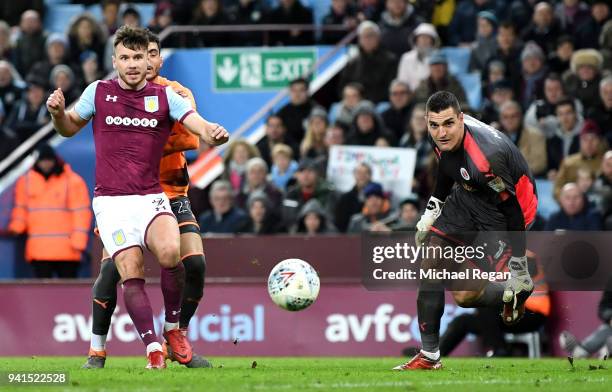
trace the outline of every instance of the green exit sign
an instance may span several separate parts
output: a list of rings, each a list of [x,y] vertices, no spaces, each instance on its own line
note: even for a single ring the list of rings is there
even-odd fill
[[[217,50],[213,52],[214,70],[214,89],[219,90],[254,90],[277,89],[286,87],[290,81],[311,72],[316,62],[315,49],[285,49],[263,48],[261,49],[237,49]]]

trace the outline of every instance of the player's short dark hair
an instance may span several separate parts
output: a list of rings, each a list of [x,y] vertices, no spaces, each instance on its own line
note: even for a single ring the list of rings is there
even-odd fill
[[[561,106],[567,105],[571,106],[572,110],[575,112],[576,112],[575,103],[573,99],[566,97],[564,97],[557,102],[555,106],[555,109]]]
[[[450,92],[446,91],[439,91],[430,96],[426,104],[426,113],[433,112],[438,113],[444,111],[445,109],[452,108],[455,113],[457,114],[461,112],[461,108],[459,103],[455,95]]]
[[[119,44],[123,44],[127,48],[133,50],[137,50],[142,49],[147,50],[149,41],[148,35],[145,29],[137,27],[132,27],[125,25],[117,30],[114,41],[114,47],[116,48]]]
[[[145,29],[145,31],[146,31],[149,43],[155,43],[157,46],[158,50],[161,50],[161,46],[159,37],[149,29]]]

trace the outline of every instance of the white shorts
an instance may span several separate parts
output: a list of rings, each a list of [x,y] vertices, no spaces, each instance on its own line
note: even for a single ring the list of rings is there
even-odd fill
[[[174,216],[167,196],[163,193],[156,194],[117,196],[98,196],[93,198],[92,205],[99,233],[105,248],[113,258],[120,252],[126,249],[137,246],[142,249],[147,248],[146,243],[147,230],[152,221],[158,216],[163,214]]]

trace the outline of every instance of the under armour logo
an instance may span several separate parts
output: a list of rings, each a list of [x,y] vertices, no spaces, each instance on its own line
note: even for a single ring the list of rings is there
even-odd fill
[[[147,334],[151,334],[152,336],[152,332],[153,331],[149,330],[144,333],[140,334],[141,338],[145,339],[144,338]]]
[[[176,311],[172,311],[172,315],[178,315],[180,312],[180,310]]]
[[[112,96],[107,94],[105,99],[107,102],[112,101],[112,102],[116,102],[118,97],[116,96]]]

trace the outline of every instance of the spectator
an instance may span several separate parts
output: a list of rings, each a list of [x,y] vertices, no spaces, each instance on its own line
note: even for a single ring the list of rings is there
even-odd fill
[[[104,36],[100,26],[90,14],[83,14],[78,17],[75,20],[69,27],[68,36],[70,52],[69,61],[74,64],[79,64],[80,57],[84,51],[92,51],[98,55],[98,60],[101,61],[104,55]],[[112,58],[107,61],[111,62]],[[99,65],[102,66],[101,62]]]
[[[332,215],[336,205],[336,195],[333,186],[320,177],[317,163],[311,159],[305,159],[300,162],[296,175],[297,183],[289,188],[283,202],[283,219],[286,227],[290,227],[297,222],[298,215],[305,203],[313,199],[318,200],[328,217]]]
[[[62,89],[66,105],[69,105],[77,100],[80,95],[76,88],[76,82],[74,73],[71,68],[64,64],[60,64],[53,67],[50,74],[49,82],[52,91],[58,88]]]
[[[505,78],[511,81],[515,89],[515,94],[518,90],[518,86],[520,85],[521,75],[521,62],[520,62],[522,47],[522,43],[517,39],[516,28],[511,22],[501,22],[498,28],[497,37],[497,45],[495,53],[489,62],[497,60],[498,61],[505,65]]]
[[[559,125],[556,113],[556,106],[559,101],[563,99],[566,94],[564,90],[563,82],[558,74],[550,73],[546,78],[544,82],[544,94],[543,98],[535,101],[530,105],[525,115],[525,124],[529,126],[539,128],[548,138],[554,135]],[[574,109],[577,115],[581,116],[583,108],[582,104],[579,100],[574,98]]]
[[[224,157],[224,171],[222,178],[230,183],[232,190],[236,193],[240,192],[244,184],[246,172],[246,162],[252,158],[261,156],[258,149],[243,139],[239,139],[234,141],[230,144]]]
[[[576,184],[578,188],[584,195],[586,204],[589,209],[593,208],[594,209],[598,208],[598,204],[597,196],[594,192],[593,186],[595,179],[595,174],[587,168],[583,167],[578,170],[577,175]]]
[[[468,107],[466,95],[459,81],[448,72],[448,65],[446,56],[441,52],[436,52],[429,58],[430,76],[426,79],[422,80],[415,92],[415,101],[421,103],[425,103],[432,94],[438,91],[445,90],[454,94],[457,98],[462,108],[466,108]]]
[[[554,195],[557,199],[561,189],[565,184],[576,181],[578,168],[585,167],[598,175],[605,147],[603,138],[601,136],[601,131],[595,122],[591,120],[585,120],[580,133],[579,152],[566,157],[562,162],[554,184]]]
[[[270,212],[271,204],[264,192],[254,192],[249,195],[247,203],[248,212],[248,216],[243,225],[238,230],[239,233],[248,233],[260,235],[280,233],[286,231],[279,223],[278,216],[273,216]]]
[[[45,104],[47,80],[42,80],[33,79],[28,82],[28,87],[24,97],[15,104],[5,122],[6,131],[16,140],[21,143],[27,139],[32,135],[41,127],[49,122],[49,116]]]
[[[560,27],[555,17],[552,5],[546,2],[542,1],[536,4],[530,25],[526,27],[523,32],[522,37],[524,42],[533,41],[548,54],[554,51],[554,47],[556,40],[561,33]]]
[[[157,3],[153,19],[147,28],[157,35],[166,28],[174,25],[173,12],[173,7],[170,1],[163,0]],[[164,39],[164,47],[175,47],[180,46],[180,37],[176,34],[171,34]]]
[[[53,68],[57,65],[63,64],[67,64],[68,50],[68,40],[61,34],[54,33],[48,36],[46,43],[46,58],[34,64],[28,74],[28,78],[37,78],[43,80],[49,77]],[[49,85],[53,85],[51,81]]]
[[[601,174],[596,179],[593,185],[593,193],[595,196],[597,207],[604,219],[605,230],[612,230],[612,150],[608,150],[603,157],[601,167]]]
[[[7,116],[11,113],[14,105],[22,98],[24,91],[23,84],[15,79],[14,74],[14,70],[11,64],[4,60],[0,60],[0,100],[3,104],[4,110]]]
[[[89,193],[85,181],[47,145],[43,145],[38,148],[38,156],[33,168],[18,180],[15,189],[15,206],[12,212],[9,231],[15,234],[26,234],[28,238],[26,242],[25,259],[32,265],[36,278],[50,278],[57,274],[58,278],[76,278],[82,256],[87,247],[92,218]]]
[[[583,126],[583,119],[576,111],[573,100],[569,99],[563,99],[557,102],[555,111],[558,125],[553,134],[547,140],[547,153],[548,161],[549,179],[553,179],[561,163],[568,155],[575,154],[579,149],[579,140],[580,132]]]
[[[336,116],[333,120],[340,123],[344,126],[348,128],[351,124],[353,122],[355,111],[359,103],[363,100],[364,90],[363,86],[357,82],[350,82],[344,86],[342,93],[342,101],[339,102]]]
[[[492,88],[493,84],[499,81],[506,80],[506,68],[505,64],[498,60],[493,60],[488,63],[487,69],[483,71],[481,76],[482,82],[482,97],[491,97],[492,93]]]
[[[342,145],[345,143],[345,139],[344,135],[345,133],[345,128],[340,124],[336,122],[328,127],[327,131],[326,129],[325,141],[328,151],[332,146],[337,145]]]
[[[387,223],[379,222],[372,224],[370,231],[378,232],[405,231],[416,231],[416,224],[419,218],[419,201],[417,195],[412,194],[400,202],[399,207],[399,214],[396,219]]]
[[[600,214],[596,210],[588,208],[584,194],[582,192],[574,182],[569,182],[562,186],[559,195],[560,210],[551,215],[546,225],[545,230],[550,231],[561,230],[584,231],[596,231],[602,229],[602,223]]]
[[[286,130],[282,118],[272,113],[266,120],[265,127],[265,136],[255,145],[260,152],[261,156],[269,166],[272,164],[272,159],[271,152],[276,144],[288,144],[296,156],[297,148],[288,139],[286,135]]]
[[[14,63],[17,70],[22,76],[26,75],[30,69],[35,63],[44,59],[45,53],[46,34],[43,30],[39,12],[32,10],[27,10],[22,14],[19,27],[20,34],[15,45],[15,50]]]
[[[14,55],[13,48],[11,42],[11,33],[10,26],[4,21],[0,19],[0,60],[5,60],[10,62],[14,61]]]
[[[379,24],[381,32],[381,44],[398,58],[410,49],[410,42],[406,38],[410,36],[417,26],[424,22],[423,18],[417,14],[415,7],[406,0],[385,0],[385,10],[381,15]]]
[[[274,24],[285,24],[308,25],[313,25],[314,21],[311,9],[303,6],[300,0],[279,0],[279,5],[271,11],[267,17],[267,23]],[[302,31],[298,29],[294,29],[288,32],[279,32],[270,35],[270,46],[310,45],[314,43],[314,37],[312,31]]]
[[[489,11],[482,11],[478,13],[477,24],[478,22],[476,42],[471,51],[469,70],[474,71],[481,71],[485,68],[487,63],[494,55],[497,47],[496,32],[498,21],[495,15]]]
[[[293,150],[287,144],[279,143],[272,148],[272,159],[273,163],[270,175],[270,180],[277,188],[283,192],[285,192],[298,168],[298,163],[293,158]]]
[[[449,27],[449,32],[448,36],[450,45],[455,46],[467,46],[474,42],[476,38],[477,18],[478,13],[482,11],[489,10],[495,12],[494,6],[495,8],[494,0],[468,0],[457,3],[456,9]]]
[[[603,26],[610,18],[610,7],[609,0],[593,0],[591,3],[591,16],[585,21],[577,27],[575,36],[576,47],[580,49],[585,48],[592,48],[599,49],[599,44],[598,40]]]
[[[422,103],[416,106],[412,112],[410,120],[406,127],[406,130],[399,143],[399,147],[405,147],[417,149],[416,150],[415,176],[426,168],[432,150],[432,146],[428,138],[427,126],[425,114],[425,107]]]
[[[315,235],[335,233],[338,231],[329,220],[320,202],[316,199],[312,199],[305,203],[301,210],[295,227],[292,231],[295,233],[302,233],[310,236]]]
[[[121,0],[104,0],[102,3],[102,22],[101,24],[104,36],[109,37],[114,35],[116,31],[119,27],[118,21],[119,7]]]
[[[421,81],[429,76],[429,59],[434,49],[440,46],[440,40],[437,32],[434,26],[428,23],[422,23],[413,31],[413,49],[402,55],[399,63],[397,78],[402,81],[408,84],[411,91],[415,90]]]
[[[307,79],[299,78],[290,82],[289,87],[289,94],[290,102],[280,109],[277,114],[282,120],[286,128],[287,134],[287,140],[290,144],[299,145],[304,136],[304,129],[303,124],[305,119],[309,116],[311,111],[316,104],[309,96],[309,83]]]
[[[375,223],[387,223],[397,219],[397,214],[392,211],[388,200],[380,184],[371,182],[363,190],[365,201],[361,212],[353,215],[350,220],[347,231],[347,233],[360,233],[370,231]]]
[[[340,41],[348,32],[356,27],[358,23],[356,12],[356,9],[352,1],[346,0],[332,0],[331,3],[329,13],[325,15],[322,21],[322,26],[335,25],[344,25],[347,29],[347,31],[322,31],[321,44],[334,45]]]
[[[574,45],[572,37],[567,35],[563,35],[557,39],[556,44],[555,51],[549,54],[547,64],[550,72],[553,72],[560,75],[564,74],[570,67],[570,61],[574,51]]]
[[[598,91],[601,74],[603,59],[600,53],[594,49],[582,49],[573,53],[571,61],[571,72],[564,75],[564,82],[568,95],[579,99],[585,108],[589,108],[600,104]]]
[[[581,0],[563,0],[557,4],[555,8],[555,16],[560,24],[561,30],[570,35],[574,35],[578,26],[580,25],[588,19],[590,14],[589,6]]]
[[[500,111],[500,120],[501,126],[500,130],[510,138],[518,147],[525,159],[533,175],[537,177],[544,174],[547,167],[546,144],[546,138],[538,129],[524,126],[523,121],[523,115],[520,105],[514,101],[508,101],[501,106]]]
[[[300,154],[301,158],[310,158],[327,157],[327,147],[325,143],[325,136],[328,124],[327,112],[321,107],[315,107],[312,110],[308,118],[306,128],[306,134],[300,146]]]
[[[386,130],[382,121],[376,112],[373,103],[369,101],[362,101],[359,105],[356,111],[354,120],[350,131],[346,139],[346,144],[349,145],[374,146],[379,138],[384,138],[388,140],[392,140],[392,144],[396,144],[393,135]]]
[[[379,20],[380,16],[384,10],[385,1],[375,0],[358,0],[357,3],[358,12],[357,10],[358,19],[362,21],[367,20]]]
[[[608,76],[600,81],[599,88],[600,103],[597,105],[589,108],[587,112],[586,117],[594,120],[603,131],[608,141],[609,145],[612,145],[612,76]]]
[[[397,71],[397,64],[395,56],[392,53],[381,47],[380,42],[381,36],[380,29],[377,25],[370,21],[364,21],[358,27],[359,54],[349,62],[342,72],[340,78],[339,84],[340,88],[351,82],[359,82],[364,86],[365,98],[376,103],[384,101],[387,96],[389,85]]]
[[[210,193],[210,202],[212,206],[212,210],[203,213],[199,218],[199,225],[202,233],[211,233],[215,234],[226,233],[237,233],[240,228],[244,227],[247,216],[243,210],[235,206],[233,202],[232,185],[227,181],[219,180],[213,183]]]
[[[413,98],[413,94],[408,84],[397,79],[395,79],[391,84],[389,91],[389,95],[390,107],[381,113],[381,117],[386,128],[393,133],[396,140],[399,140],[402,136],[409,120],[414,106]]]
[[[80,85],[80,89],[83,90],[90,84],[97,80],[104,79],[104,73],[100,70],[99,65],[98,57],[96,53],[91,51],[85,51],[81,56]]]
[[[259,157],[255,157],[248,160],[246,164],[246,174],[244,184],[235,199],[235,205],[240,208],[245,210],[248,208],[247,203],[249,196],[255,192],[262,192],[266,197],[270,203],[269,213],[274,216],[278,217],[281,212],[276,209],[280,206],[282,199],[282,194],[271,182],[267,181],[268,167],[264,160]]]
[[[352,189],[340,195],[335,212],[335,222],[339,231],[346,232],[351,218],[353,215],[358,213],[362,210],[365,199],[364,190],[367,185],[371,183],[372,177],[372,169],[368,164],[362,162],[354,168],[353,173],[355,180],[355,184]]]
[[[529,42],[525,47],[521,53],[522,73],[522,82],[519,96],[522,107],[526,109],[530,106],[532,102],[543,97],[543,86],[547,71],[544,54],[541,48],[537,44]]]
[[[104,63],[99,65],[109,72],[113,70],[112,58],[114,51],[114,40],[115,36],[113,35],[106,40],[106,45],[104,49],[104,57],[100,57],[100,53],[98,51],[94,50],[98,56],[98,60]],[[139,27],[141,24],[140,15],[137,9],[132,7],[133,6],[128,6],[123,10],[121,18],[122,22],[122,25],[133,27]]]
[[[227,14],[224,12],[221,0],[200,0],[194,12],[194,16],[190,23],[192,25],[208,26],[227,25],[232,23]],[[230,45],[232,35],[225,32],[207,32],[203,33],[193,33],[189,46],[204,47],[221,47]]]
[[[508,81],[503,79],[492,83],[489,90],[491,91],[490,96],[485,99],[481,110],[481,120],[486,123],[498,128],[500,119],[499,116],[501,106],[507,102],[513,100],[513,92],[511,83]]]

